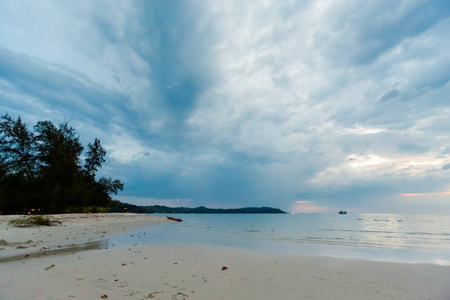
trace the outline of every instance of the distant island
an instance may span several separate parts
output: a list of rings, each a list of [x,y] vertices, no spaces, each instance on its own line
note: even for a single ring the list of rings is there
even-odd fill
[[[277,208],[265,207],[255,207],[237,208],[231,209],[209,208],[202,206],[194,208],[184,207],[172,207],[156,205],[150,206],[139,206],[115,201],[115,205],[113,205],[110,211],[113,212],[121,212],[144,213],[155,213],[170,214],[174,213],[179,214],[284,214],[287,213]]]

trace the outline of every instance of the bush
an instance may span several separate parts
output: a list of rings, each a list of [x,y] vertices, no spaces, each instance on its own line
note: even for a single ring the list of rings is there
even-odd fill
[[[17,227],[22,227],[41,226],[52,226],[57,224],[62,225],[61,221],[55,220],[51,217],[46,216],[42,215],[32,215],[34,216],[19,217],[21,218],[14,219],[9,222],[9,224],[10,224]]]

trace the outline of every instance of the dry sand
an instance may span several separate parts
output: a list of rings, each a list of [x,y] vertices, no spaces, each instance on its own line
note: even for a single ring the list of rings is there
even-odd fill
[[[0,246],[3,260],[0,264],[0,299],[184,299],[188,300],[197,299],[404,299],[439,299],[450,300],[450,267],[428,264],[412,264],[339,259],[330,257],[291,255],[278,255],[255,251],[225,247],[212,247],[192,245],[141,245],[120,248],[53,254],[37,257],[25,256],[23,251],[49,251],[41,247],[56,249],[64,240],[74,244],[92,241],[138,227],[167,221],[153,216],[114,215],[106,214],[86,219],[83,215],[70,219],[66,219],[61,227],[11,228],[4,221],[0,226],[0,239],[4,239],[10,245]],[[40,243],[34,247],[16,250],[19,244],[29,239]],[[20,259],[8,260],[12,255],[21,255]],[[0,223],[6,217],[0,216]]]

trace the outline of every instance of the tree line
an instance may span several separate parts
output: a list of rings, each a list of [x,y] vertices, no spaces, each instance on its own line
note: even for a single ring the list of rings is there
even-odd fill
[[[0,214],[25,214],[29,212],[40,213],[93,212],[108,210],[112,203],[111,194],[116,194],[123,189],[124,185],[121,181],[103,177],[96,179],[97,172],[105,161],[106,152],[101,145],[100,140],[96,138],[93,143],[88,144],[86,150],[80,142],[75,130],[67,121],[55,126],[51,121],[38,121],[31,132],[19,116],[16,120],[7,114],[0,116]]]
[[[119,212],[146,213],[150,213],[169,214],[173,213],[180,214],[287,214],[283,211],[281,209],[268,207],[253,207],[235,208],[229,209],[213,208],[209,208],[202,206],[193,208],[187,207],[171,207],[158,205],[146,206],[139,206],[121,202],[114,200],[110,210],[112,212]]]
[[[145,212],[152,213],[166,213],[189,214],[285,214],[285,212],[277,208],[265,207],[254,207],[232,208],[228,209],[218,208],[209,208],[202,206],[193,208],[187,207],[171,207],[156,205],[151,206],[143,206],[142,208]]]

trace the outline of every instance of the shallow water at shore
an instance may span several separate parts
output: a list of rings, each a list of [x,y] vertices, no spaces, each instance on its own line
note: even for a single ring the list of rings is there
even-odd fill
[[[272,215],[188,214],[175,216],[183,219],[182,223],[173,223],[136,230],[110,239],[108,247],[115,247],[146,243],[155,244],[167,243],[176,244],[195,244],[238,247],[275,253],[331,256],[345,258],[403,262],[420,262],[450,265],[450,215],[409,215],[387,214],[361,214],[337,215],[327,214]]]

